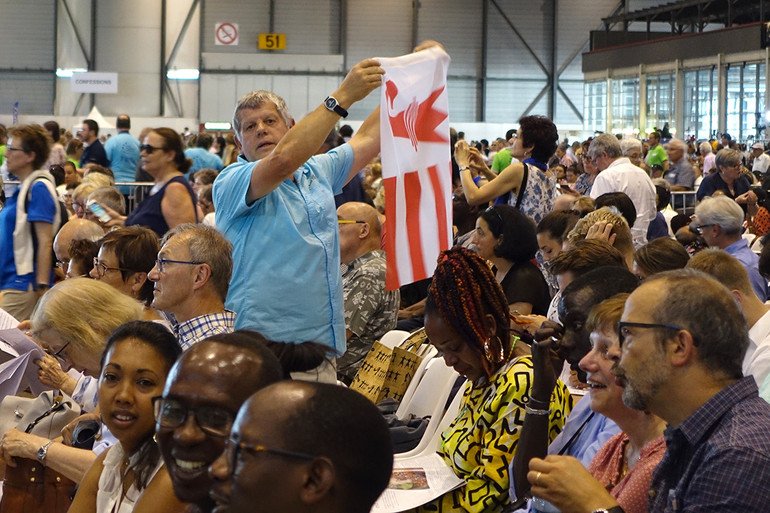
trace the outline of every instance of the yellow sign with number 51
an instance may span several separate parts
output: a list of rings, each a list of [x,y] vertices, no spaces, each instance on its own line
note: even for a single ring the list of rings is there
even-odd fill
[[[258,43],[258,49],[263,50],[284,50],[286,46],[286,34],[270,33],[259,34]]]

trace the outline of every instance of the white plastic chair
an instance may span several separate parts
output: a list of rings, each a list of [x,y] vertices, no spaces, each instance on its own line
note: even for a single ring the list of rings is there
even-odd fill
[[[395,454],[394,457],[399,460],[428,454],[437,451],[439,448],[441,435],[457,417],[459,412],[463,394],[464,385],[461,385],[455,396],[437,424],[433,419],[429,424],[428,429],[430,429],[432,423],[433,427],[430,434],[426,433],[416,447],[410,451],[402,453]],[[452,387],[450,385],[450,392]]]
[[[406,390],[396,412],[396,417],[403,420],[408,414],[408,408],[415,391],[423,377],[428,366],[434,359],[438,352],[438,351],[434,346],[430,345],[427,348],[422,360]]]
[[[408,453],[412,454],[418,448],[423,449],[433,435],[444,413],[445,406],[452,388],[458,376],[454,369],[445,365],[442,358],[433,358],[428,366],[409,403],[406,407],[406,413],[421,417],[430,416],[430,420],[421,440],[417,447]]]
[[[392,330],[385,333],[378,342],[391,349],[395,347],[400,345],[410,334],[409,332],[401,330]]]

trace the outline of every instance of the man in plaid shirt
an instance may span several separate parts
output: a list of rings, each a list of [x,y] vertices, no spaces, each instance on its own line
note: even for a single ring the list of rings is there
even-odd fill
[[[618,326],[622,356],[615,369],[616,379],[624,387],[623,400],[627,406],[656,414],[668,422],[666,433],[667,451],[651,480],[649,512],[767,512],[770,501],[770,406],[758,396],[756,383],[751,376],[743,377],[742,363],[748,343],[748,331],[746,321],[730,292],[715,280],[698,271],[686,269],[658,274],[642,284],[627,300],[621,322]]]
[[[232,245],[219,231],[207,225],[188,223],[173,228],[163,238],[156,264],[147,276],[155,283],[152,307],[173,315],[175,319],[174,332],[184,350],[203,339],[216,334],[229,333],[234,330],[235,313],[224,308],[224,303],[233,269]]]

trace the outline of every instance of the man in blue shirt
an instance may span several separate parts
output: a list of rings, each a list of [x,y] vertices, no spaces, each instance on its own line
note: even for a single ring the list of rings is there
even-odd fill
[[[193,164],[190,169],[190,174],[200,169],[209,168],[217,171],[221,171],[223,167],[222,161],[218,155],[209,152],[213,139],[211,135],[206,133],[199,133],[196,142],[196,147],[186,149],[184,153],[186,157],[192,160]]]
[[[312,341],[327,345],[331,354],[339,356],[345,352],[346,344],[337,219],[333,196],[341,191],[343,185],[379,152],[379,108],[367,118],[351,140],[326,154],[313,156],[340,118],[347,115],[347,109],[379,86],[384,72],[377,61],[368,59],[355,65],[337,90],[296,126],[283,100],[275,94],[265,91],[254,91],[239,99],[234,115],[235,141],[242,153],[241,158],[218,176],[213,189],[217,226],[233,244],[234,267],[226,307],[237,313],[235,328],[253,328],[271,340],[292,343]],[[310,379],[336,382],[336,375],[330,366]]]
[[[129,133],[131,126],[129,115],[123,114],[117,117],[116,126],[118,133],[107,141],[104,146],[105,153],[109,161],[109,167],[113,171],[116,182],[133,182],[140,156],[140,142]],[[129,194],[132,189],[128,186],[123,186],[118,188],[125,195]]]
[[[89,119],[84,119],[81,131],[78,136],[86,146],[81,157],[79,164],[79,168],[84,168],[93,163],[105,167],[111,166],[106,155],[104,147],[100,141],[98,136],[99,132],[99,127],[96,121]]]

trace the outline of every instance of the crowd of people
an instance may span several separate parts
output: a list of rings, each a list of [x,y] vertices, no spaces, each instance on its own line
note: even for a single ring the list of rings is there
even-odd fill
[[[759,142],[747,153],[732,140],[687,142],[651,133],[646,141],[604,133],[569,145],[549,118],[530,114],[491,146],[452,132],[454,247],[440,253],[433,278],[392,291],[386,288],[385,190],[382,180],[379,107],[354,131],[337,125],[351,107],[380,86],[384,72],[374,58],[356,63],[337,89],[298,123],[279,95],[266,91],[247,92],[234,107],[232,139],[156,127],[133,138],[129,115],[117,116],[117,133],[102,143],[97,122],[85,120],[75,140],[54,122],[0,129],[3,177],[11,180],[0,215],[0,288],[3,325],[22,328],[45,352],[34,364],[39,382],[71,399],[83,414],[52,438],[15,428],[1,434],[0,458],[6,464],[3,498],[34,495],[24,462],[36,463],[41,484],[46,471],[77,486],[75,497],[57,502],[56,512],[369,511],[388,484],[394,459],[391,437],[380,410],[348,387],[376,341],[393,328],[421,329],[456,376],[459,411],[440,436],[436,452],[463,484],[419,507],[417,511],[626,513],[677,511],[765,511],[770,470],[770,248],[768,156]],[[698,202],[693,215],[675,211],[671,194],[693,190]],[[122,183],[151,182],[143,199]],[[77,434],[88,423],[99,427],[86,445]],[[438,45],[428,40],[415,51]]]

